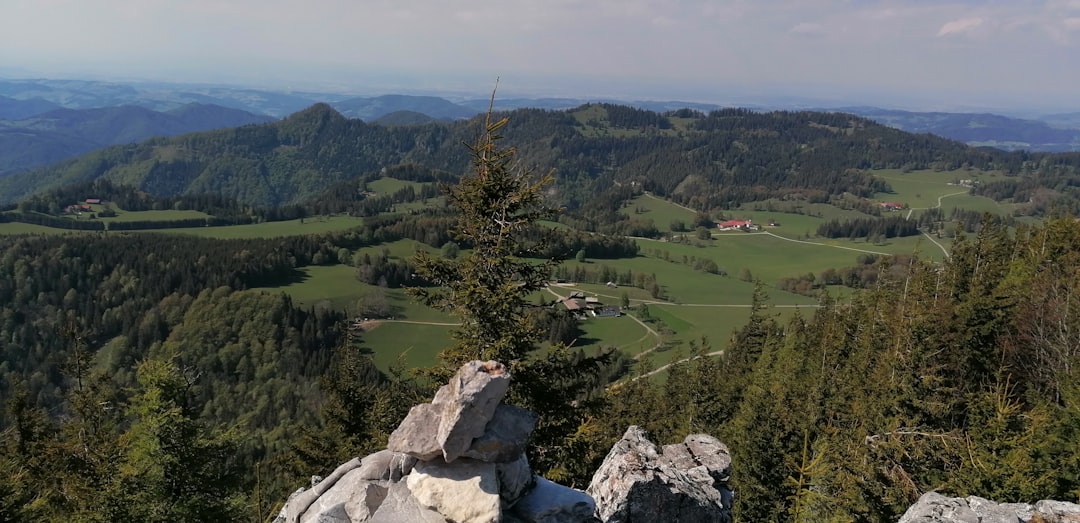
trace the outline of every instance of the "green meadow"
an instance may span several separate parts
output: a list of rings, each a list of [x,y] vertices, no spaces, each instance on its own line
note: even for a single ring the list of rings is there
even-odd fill
[[[632,199],[624,212],[638,219],[651,219],[656,227],[663,232],[671,232],[671,225],[673,221],[678,220],[684,223],[688,228],[693,229],[692,225],[697,213],[672,202],[646,194]]]
[[[389,321],[380,323],[375,327],[363,332],[361,339],[363,348],[372,352],[373,360],[378,367],[385,370],[400,362],[404,363],[406,368],[428,367],[435,363],[438,353],[448,347],[451,343],[450,332],[453,326],[425,325]]]
[[[137,232],[152,232],[174,234],[186,234],[203,237],[223,239],[258,238],[267,238],[319,234],[346,230],[363,225],[363,219],[349,216],[331,216],[327,217],[311,217],[303,219],[242,225],[147,230]]]
[[[31,234],[36,235],[41,234],[45,235],[66,234],[80,234],[88,232],[101,232],[99,231],[75,231],[18,222],[6,222],[0,224],[0,235],[8,235]]]
[[[99,217],[98,219],[103,222],[159,221],[174,221],[192,219],[203,219],[211,216],[200,211],[190,210],[158,210],[136,211],[125,211],[120,209],[116,209],[117,216],[107,218]],[[97,205],[91,206],[97,208],[103,206]],[[100,212],[96,208],[94,212]]]

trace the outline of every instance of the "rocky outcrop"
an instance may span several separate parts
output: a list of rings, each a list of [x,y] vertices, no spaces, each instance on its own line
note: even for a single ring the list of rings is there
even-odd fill
[[[666,445],[659,452],[640,427],[631,426],[611,450],[594,476],[586,492],[596,500],[598,517],[606,523],[676,522],[682,521],[726,523],[731,522],[732,492],[727,483],[730,473],[730,456],[727,447],[711,436],[700,434],[688,436],[682,444]]]
[[[406,418],[390,436],[388,448],[424,460],[429,460],[441,454],[446,463],[450,463],[469,450],[475,439],[483,436],[509,386],[509,375],[503,365],[497,362],[472,361],[466,364],[457,372],[448,385],[441,387],[430,404],[424,404],[413,407]],[[525,437],[531,431],[535,423],[533,418],[531,423],[520,424],[519,428],[525,430]],[[499,413],[507,415],[505,409]]]
[[[390,437],[388,449],[343,464],[324,479],[291,495],[274,523],[448,523],[520,522],[525,523],[571,523],[594,522],[595,503],[587,494],[537,477],[531,471],[524,452],[537,417],[526,410],[501,404],[511,378],[502,363],[473,361],[463,366],[445,387],[440,388],[431,404],[416,405]]]
[[[1031,505],[1024,503],[998,503],[975,496],[964,498],[949,498],[932,491],[921,496],[917,503],[911,506],[900,519],[900,523],[1080,523],[1080,505],[1065,502],[1044,500]]]

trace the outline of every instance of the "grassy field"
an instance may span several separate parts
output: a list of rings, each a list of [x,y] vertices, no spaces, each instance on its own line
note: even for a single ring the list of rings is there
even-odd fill
[[[969,170],[943,171],[924,170],[905,172],[895,169],[871,171],[873,175],[889,183],[892,188],[893,193],[876,193],[875,198],[881,201],[893,201],[906,203],[910,207],[915,209],[934,208],[940,204],[943,208],[952,203],[950,199],[968,195],[969,188],[952,184],[964,179],[985,182],[996,180],[1004,176],[996,172]],[[996,204],[993,200],[980,197],[968,196],[970,204],[976,199],[984,201],[979,205]],[[957,201],[965,201],[962,197]]]
[[[571,346],[584,350],[588,353],[594,354],[602,347],[614,347],[627,353],[633,355],[639,354],[655,346],[658,340],[641,325],[628,315],[615,318],[589,318],[581,322],[580,326],[583,333]]]
[[[355,275],[356,268],[345,265],[331,265],[327,266],[310,266],[299,269],[299,281],[275,287],[262,287],[257,289],[269,292],[283,292],[290,295],[295,302],[303,306],[327,306],[350,312],[355,310],[357,300],[367,293],[375,291],[375,286],[369,285],[358,280]],[[451,317],[438,311],[415,303],[406,295],[404,289],[381,289],[386,293],[393,308],[395,318],[416,321],[445,323],[454,321]]]
[[[362,218],[342,216],[306,218],[303,222],[297,220],[230,226],[154,229],[131,231],[120,231],[124,233],[153,233],[182,234],[221,239],[268,238],[326,233],[346,230],[363,224]],[[75,231],[13,222],[11,223],[0,223],[0,235],[27,234],[99,233],[102,231]],[[148,212],[172,212],[170,211],[144,211]],[[142,217],[137,220],[157,218]]]
[[[671,232],[671,223],[676,220],[683,222],[688,228],[693,229],[692,224],[696,213],[672,202],[649,195],[642,195],[631,200],[628,208],[623,211],[637,219],[651,219],[661,232]],[[639,210],[644,212],[637,214]]]
[[[159,221],[172,221],[192,219],[204,219],[211,216],[200,211],[188,210],[159,210],[137,211],[132,212],[116,209],[117,216],[109,218],[97,218],[103,222]],[[99,205],[92,205],[92,207],[102,207]]]
[[[638,269],[657,273],[662,284],[672,286],[670,290],[680,301],[690,303],[749,303],[746,299],[739,301],[716,301],[701,297],[703,293],[712,294],[712,280],[702,280],[702,274],[681,263],[684,255],[688,260],[692,257],[712,259],[730,275],[726,278],[709,275],[718,280],[736,280],[743,268],[749,270],[752,276],[772,285],[781,278],[813,272],[819,272],[827,268],[853,265],[861,252],[848,249],[874,250],[872,245],[854,244],[846,240],[813,240],[822,244],[808,244],[791,241],[761,233],[729,233],[707,242],[708,247],[639,239],[638,244],[651,261],[637,263]],[[738,295],[749,297],[752,285],[747,284]],[[671,260],[666,262],[657,255]]]
[[[269,238],[327,233],[346,230],[363,224],[363,219],[345,216],[334,216],[330,217],[313,217],[302,220],[294,220],[243,225],[165,229],[138,231],[174,234],[186,234],[204,237],[224,239],[253,238]]]
[[[0,235],[37,234],[45,234],[49,235],[64,234],[83,234],[89,232],[95,232],[100,233],[100,231],[75,231],[18,222],[6,222],[0,224]]]
[[[438,353],[450,345],[450,326],[423,325],[400,322],[384,322],[362,333],[363,346],[373,351],[373,360],[379,368],[386,369],[395,364],[402,357],[407,368],[429,367],[436,362]]]

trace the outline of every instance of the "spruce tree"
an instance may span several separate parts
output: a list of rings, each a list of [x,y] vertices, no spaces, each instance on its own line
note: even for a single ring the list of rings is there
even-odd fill
[[[410,294],[426,305],[452,314],[460,319],[462,325],[451,333],[456,343],[439,355],[448,370],[474,359],[494,359],[509,364],[523,359],[540,341],[542,334],[528,314],[530,294],[543,289],[557,260],[540,258],[545,243],[527,243],[522,236],[541,220],[553,217],[557,211],[544,204],[542,189],[554,179],[551,174],[537,176],[514,162],[515,150],[498,148],[499,131],[509,121],[505,118],[494,121],[489,111],[478,141],[470,147],[474,170],[448,191],[448,203],[460,212],[456,233],[458,242],[471,248],[468,254],[454,259],[435,256],[420,250],[413,259],[417,274],[431,286],[408,289]]]
[[[468,146],[472,157],[472,171],[448,190],[448,203],[459,212],[455,241],[469,249],[454,260],[420,251],[412,258],[418,275],[428,286],[408,289],[410,294],[424,304],[458,317],[462,324],[451,332],[454,344],[440,354],[441,366],[428,372],[435,382],[442,382],[466,361],[495,359],[507,365],[513,378],[507,401],[537,413],[540,419],[530,441],[529,460],[535,470],[561,482],[586,483],[596,460],[602,459],[607,447],[597,438],[596,416],[603,410],[599,392],[612,358],[608,350],[592,357],[556,343],[542,354],[534,352],[543,344],[545,334],[531,313],[530,295],[543,291],[559,259],[544,255],[548,250],[547,231],[537,222],[554,218],[558,211],[544,203],[544,188],[554,180],[551,173],[538,175],[515,162],[515,149],[498,147],[499,132],[509,121],[505,118],[496,120],[489,109],[476,143]]]

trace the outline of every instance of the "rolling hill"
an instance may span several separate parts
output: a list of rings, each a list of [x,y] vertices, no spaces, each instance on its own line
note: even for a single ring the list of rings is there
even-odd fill
[[[638,187],[696,209],[722,209],[771,198],[819,203],[848,194],[867,198],[890,190],[887,183],[867,173],[872,169],[982,169],[1009,173],[1075,170],[1080,158],[1073,156],[1053,157],[979,149],[929,135],[911,134],[846,114],[807,112],[760,112],[730,109],[704,114],[693,112],[665,114],[609,104],[591,104],[568,111],[521,109],[509,112],[504,135],[516,145],[522,162],[540,171],[555,170],[558,178],[552,194],[570,210],[583,209],[579,215],[609,213],[597,222],[609,223],[629,187]],[[415,165],[425,170],[464,173],[468,164],[467,151],[459,145],[473,141],[478,124],[470,120],[409,126],[381,126],[345,117],[326,104],[318,104],[278,122],[156,139],[112,147],[48,167],[0,179],[0,203],[9,203],[50,188],[102,178],[160,196],[213,193],[261,208],[298,203],[315,197],[336,184],[396,166]]]
[[[273,118],[215,105],[190,104],[165,112],[159,112],[137,106],[127,106],[90,109],[55,109],[19,120],[0,120],[0,175],[44,165],[80,155],[106,146],[139,142],[155,136],[170,136],[219,128],[269,122]]]

